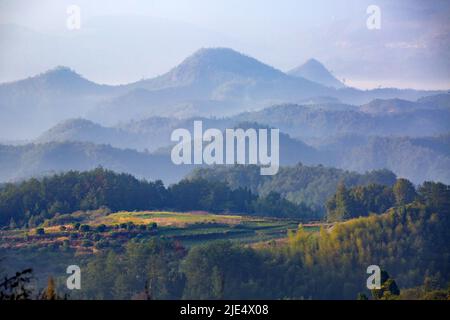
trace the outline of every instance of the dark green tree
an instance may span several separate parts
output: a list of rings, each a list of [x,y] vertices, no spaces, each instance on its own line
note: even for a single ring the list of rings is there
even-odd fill
[[[396,203],[399,206],[407,204],[412,202],[416,199],[417,195],[414,185],[408,180],[406,179],[401,178],[396,181],[396,182],[393,187],[393,192],[395,197]]]

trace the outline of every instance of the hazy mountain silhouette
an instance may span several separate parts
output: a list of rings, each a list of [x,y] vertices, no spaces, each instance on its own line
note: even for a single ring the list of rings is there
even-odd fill
[[[3,140],[28,139],[37,135],[62,120],[81,117],[111,126],[121,121],[138,120],[156,116],[187,118],[197,116],[229,116],[246,111],[259,110],[275,104],[290,103],[302,103],[319,99],[354,104],[367,103],[375,98],[397,98],[413,100],[429,95],[443,92],[433,91],[401,90],[394,89],[360,90],[352,88],[337,89],[324,86],[306,79],[288,75],[255,59],[226,48],[200,49],[167,73],[155,78],[118,86],[99,85],[84,78],[66,67],[60,67],[27,79],[0,85],[0,136]]]
[[[409,112],[416,110],[425,108],[425,105],[410,101],[399,99],[389,99],[385,100],[381,99],[376,99],[367,104],[361,106],[360,109],[361,111],[372,114],[389,114]]]
[[[64,122],[49,130],[39,138],[36,142],[60,141],[86,141],[109,144],[117,148],[147,149],[160,156],[165,156],[168,163],[171,148],[175,143],[170,141],[170,133],[177,128],[184,128],[192,130],[194,120],[202,120],[204,129],[211,128],[221,129],[237,127],[242,128],[276,127],[282,131],[280,137],[280,159],[282,165],[290,165],[300,162],[307,164],[321,164],[363,172],[367,170],[387,168],[399,175],[418,183],[428,180],[448,182],[450,169],[449,146],[448,136],[421,138],[425,135],[445,134],[450,132],[450,109],[426,104],[392,100],[394,101],[374,101],[374,106],[398,103],[404,107],[397,112],[388,113],[384,112],[372,113],[351,106],[341,105],[281,105],[254,112],[250,112],[227,118],[199,118],[181,119],[157,117],[123,123],[119,126],[105,127],[86,120],[77,119]],[[309,145],[297,139],[304,139],[314,145]],[[438,100],[445,104],[441,96]]]
[[[379,113],[373,114],[350,106],[329,104],[309,105],[283,104],[267,108],[260,111],[244,113],[231,118],[237,121],[246,121],[262,123],[278,128],[295,138],[305,139],[310,138],[321,138],[337,136],[348,134],[356,134],[366,136],[411,136],[415,137],[445,134],[450,132],[450,108],[431,108],[418,103],[409,102],[412,108],[408,111],[393,113]]]
[[[167,116],[172,115],[187,117],[196,115],[207,116],[221,116],[239,112],[248,109],[253,110],[276,103],[302,99],[316,96],[327,95],[329,89],[321,85],[302,78],[291,77],[257,60],[227,48],[200,49],[167,73],[158,77],[133,83],[125,86],[131,92],[103,105],[100,113],[94,116],[95,120],[113,116],[120,120],[131,114],[136,118],[141,118],[147,116]]]
[[[116,88],[104,85],[99,85],[86,79],[67,67],[58,67],[44,73],[22,80],[0,85],[0,125],[0,136],[5,137],[27,138],[64,119],[83,116],[100,101],[106,97],[116,94]]]
[[[20,146],[10,146],[0,145],[0,181],[13,181],[30,177],[34,177],[52,173],[73,170],[89,170],[99,166],[117,171],[130,173],[138,177],[152,180],[161,179],[168,183],[172,183],[177,181],[192,169],[191,165],[177,166],[171,163],[170,156],[164,155],[154,155],[129,149],[119,149],[106,145],[98,145],[86,142],[52,142],[41,144],[31,144]]]
[[[126,148],[127,147],[135,147],[131,144],[136,144],[137,140],[139,140],[139,135],[130,133],[125,130],[122,130],[118,128],[110,127],[106,127],[85,119],[78,118],[76,119],[72,119],[66,120],[58,124],[46,131],[35,140],[36,143],[58,142],[71,141],[90,142],[98,144],[110,144],[116,147]]]
[[[134,121],[113,127],[105,127],[87,120],[81,119],[73,119],[65,121],[48,130],[34,141],[39,144],[53,142],[88,142],[98,144],[106,144],[116,148],[130,148],[138,150],[155,152],[160,155],[163,154],[170,155],[171,148],[177,143],[170,140],[171,132],[177,128],[185,128],[192,131],[194,120],[201,120],[203,125],[203,131],[212,128],[217,128],[223,130],[227,128],[259,129],[260,128],[268,128],[268,126],[255,123],[241,123],[227,119],[208,119],[204,118],[186,119],[158,118],[151,118],[140,121]],[[320,156],[315,149],[300,141],[292,138],[288,135],[280,132],[280,156],[281,164],[294,164],[300,161],[307,164],[320,162]]]
[[[433,95],[423,97],[417,100],[417,102],[423,105],[436,108],[440,108],[445,109],[445,108],[449,109],[450,107],[450,92],[446,92],[448,93],[444,93]]]
[[[151,90],[168,88],[173,87],[182,87],[191,85],[195,83],[214,87],[228,81],[236,81],[236,79],[269,80],[280,80],[288,78],[284,73],[255,59],[228,48],[203,48],[188,57],[180,64],[165,74],[156,78],[147,80],[143,80],[130,85]]]
[[[418,184],[424,181],[439,181],[445,183],[450,183],[450,135],[446,134],[438,137],[421,137],[417,138],[403,137],[368,137],[351,135],[333,139],[328,144],[321,146],[320,150],[325,154],[330,164],[337,167],[360,172],[382,168],[386,168],[392,171],[400,177],[404,177]]]
[[[346,87],[343,83],[334,77],[328,69],[326,69],[324,65],[315,59],[310,59],[302,65],[296,68],[295,68],[288,72],[289,75],[297,77],[301,77],[328,87],[341,88]]]

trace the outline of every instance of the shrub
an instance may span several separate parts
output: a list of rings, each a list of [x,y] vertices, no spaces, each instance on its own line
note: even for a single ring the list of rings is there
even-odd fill
[[[105,224],[101,224],[97,226],[96,229],[97,232],[105,232],[107,230],[107,226]]]
[[[90,231],[90,226],[85,224],[83,226],[82,224],[79,228],[80,231],[82,232],[86,232]]]

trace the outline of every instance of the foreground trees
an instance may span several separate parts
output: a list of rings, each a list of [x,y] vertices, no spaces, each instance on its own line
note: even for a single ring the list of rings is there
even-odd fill
[[[373,299],[429,298],[442,299],[448,297],[448,284],[450,280],[450,237],[448,233],[450,226],[450,216],[446,210],[445,199],[433,188],[433,192],[412,203],[391,208],[384,214],[363,217],[335,224],[330,230],[323,229],[317,233],[306,232],[301,226],[297,231],[290,233],[287,243],[257,249],[230,242],[217,242],[194,247],[188,251],[169,243],[158,242],[129,244],[123,252],[110,251],[94,258],[87,265],[88,290],[83,292],[84,297],[111,298],[130,298],[145,291],[146,282],[152,299],[172,298],[203,299],[352,299],[369,297]],[[366,288],[367,266],[375,264],[382,268],[382,288],[371,292]],[[435,207],[430,207],[425,203],[434,203]]]
[[[287,299],[354,299],[358,298],[385,299],[445,299],[449,297],[448,285],[450,281],[450,237],[448,231],[450,227],[450,216],[447,203],[447,188],[427,183],[425,192],[419,191],[417,200],[405,205],[392,207],[383,214],[357,218],[337,223],[330,229],[322,229],[318,232],[308,232],[301,227],[290,233],[285,244],[270,244],[258,249],[232,242],[216,242],[187,249],[177,243],[155,238],[151,240],[133,240],[124,247],[104,248],[100,253],[83,258],[82,290],[72,294],[70,298],[123,299]],[[382,289],[369,292],[366,287],[367,267],[374,264],[389,272],[382,275]]]
[[[156,238],[149,241],[133,240],[126,247],[103,248],[99,254],[86,257],[83,263],[83,288],[75,298],[120,299],[140,298],[151,299],[306,299],[355,299],[360,292],[359,298],[394,299],[406,297],[443,299],[449,296],[448,285],[450,281],[450,234],[450,192],[449,186],[439,183],[427,182],[414,191],[407,181],[398,181],[393,188],[374,184],[349,189],[341,185],[328,205],[335,220],[350,219],[333,225],[331,229],[322,229],[318,232],[307,232],[302,227],[290,233],[285,244],[269,244],[260,250],[230,242],[219,242],[193,248],[188,250],[179,244]],[[277,213],[280,206],[286,214],[293,208],[279,195],[270,193],[265,197],[257,197],[248,191],[236,192],[219,183],[206,184],[199,178],[167,188],[161,188],[158,197],[146,199],[147,204],[164,199],[182,211],[200,205],[211,210],[228,210],[233,205],[256,207],[270,213]],[[374,263],[387,272],[382,280],[382,289],[370,293],[366,288],[366,268]],[[39,198],[39,193],[21,194],[18,188],[17,193],[2,194],[3,205],[12,204],[11,199],[20,199],[19,203],[32,203],[44,206],[38,199],[50,199],[50,196]],[[25,185],[32,190],[38,186],[34,180]],[[89,188],[78,194],[91,194]],[[115,188],[103,187],[106,193]],[[27,201],[37,195],[33,202]],[[56,185],[64,191],[63,185]],[[96,181],[101,181],[99,174]]]

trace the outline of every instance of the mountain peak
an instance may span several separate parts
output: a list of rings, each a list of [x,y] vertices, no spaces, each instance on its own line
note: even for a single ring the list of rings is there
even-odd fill
[[[329,87],[338,88],[343,88],[344,84],[334,77],[331,73],[322,63],[312,57],[300,66],[288,72],[289,75],[297,77],[301,77],[306,79]]]
[[[264,77],[269,75],[274,76],[274,75],[278,76],[282,74],[282,72],[251,57],[230,48],[222,47],[216,47],[214,48],[203,48],[198,50],[192,55],[185,59],[180,66],[186,65],[195,66],[199,68],[214,68],[218,71],[237,73],[254,77],[256,76],[260,76]]]
[[[323,64],[314,58],[311,58],[307,60],[303,65],[304,66],[315,66],[320,67],[324,69],[326,69]]]
[[[88,81],[85,79],[79,74],[72,69],[68,67],[64,66],[57,66],[47,71],[36,76],[37,77],[44,78],[48,81],[73,81],[74,79],[79,80],[83,80]]]
[[[83,92],[90,92],[96,89],[101,89],[99,90],[107,89],[107,86],[97,84],[85,78],[69,67],[63,66],[58,66],[28,78],[5,84],[10,87],[20,87],[24,89],[36,90],[38,88],[41,90],[60,91],[69,92],[77,94]]]
[[[242,56],[243,54],[233,49],[225,47],[203,47],[194,52],[190,57],[197,57],[218,56],[222,56],[226,55],[237,56]]]
[[[69,67],[61,65],[59,65],[45,72],[46,73],[66,73],[77,74],[74,70]]]
[[[286,76],[280,71],[253,58],[229,48],[218,47],[216,48],[203,48],[198,50],[187,58],[180,64],[162,77],[181,82],[188,83],[199,81],[203,81],[209,83],[217,81],[221,82],[225,79],[245,78],[260,79],[272,79]]]

